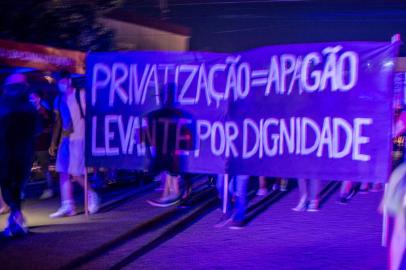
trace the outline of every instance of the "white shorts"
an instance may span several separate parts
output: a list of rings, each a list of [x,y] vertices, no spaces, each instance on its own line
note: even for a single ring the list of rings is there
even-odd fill
[[[60,173],[67,173],[73,176],[80,176],[84,175],[85,168],[84,151],[85,151],[84,144],[84,139],[79,139],[71,140],[67,137],[62,139],[61,144],[59,145],[56,162],[56,171]]]

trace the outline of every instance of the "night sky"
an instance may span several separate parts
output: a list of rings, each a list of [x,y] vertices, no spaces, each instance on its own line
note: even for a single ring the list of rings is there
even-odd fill
[[[332,41],[356,41],[360,40],[381,41],[389,41],[393,34],[400,33],[402,37],[406,37],[406,1],[288,1],[277,2],[251,1],[195,1],[169,0],[169,12],[164,16],[167,21],[178,23],[192,28],[191,50],[224,51],[238,51],[266,45],[278,44]],[[145,16],[160,17],[160,10],[142,2],[137,4],[128,3],[123,6]],[[406,49],[403,45],[401,55],[406,57]]]

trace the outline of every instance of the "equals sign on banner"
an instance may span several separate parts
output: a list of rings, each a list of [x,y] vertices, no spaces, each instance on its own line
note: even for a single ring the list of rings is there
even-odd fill
[[[251,74],[251,86],[264,86],[267,84],[269,71],[267,70],[253,70]]]

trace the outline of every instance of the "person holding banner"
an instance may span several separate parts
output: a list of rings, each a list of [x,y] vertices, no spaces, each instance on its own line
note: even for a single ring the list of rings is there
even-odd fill
[[[298,179],[298,183],[300,195],[300,199],[298,205],[294,208],[291,210],[298,211],[304,211],[315,212],[319,210],[319,201],[318,197],[319,185],[319,180],[313,179]]]
[[[161,207],[166,207],[178,204],[181,200],[184,192],[180,190],[180,174],[185,171],[187,164],[187,158],[189,153],[195,149],[196,132],[195,123],[192,116],[176,107],[177,101],[176,85],[170,82],[166,87],[162,88],[160,94],[160,101],[162,105],[160,109],[149,112],[146,116],[148,125],[141,133],[141,141],[145,143],[148,147],[149,163],[149,171],[155,174],[166,172],[164,188],[161,198],[147,201],[150,205]],[[190,182],[185,177],[185,191],[190,190]],[[155,139],[150,139],[151,130],[156,130],[157,135]]]
[[[226,204],[226,211],[220,219],[213,227],[219,228],[228,225],[230,229],[242,229],[245,225],[245,218],[246,210],[248,202],[247,195],[247,191],[249,180],[249,176],[243,175],[238,175],[230,178],[230,184],[228,189],[228,193]],[[224,200],[223,196],[224,184],[224,175],[217,175],[217,188],[220,198],[220,199]]]
[[[49,152],[53,157],[58,146],[56,166],[56,170],[59,174],[60,178],[61,206],[56,212],[50,215],[50,218],[57,218],[76,215],[75,204],[73,194],[73,186],[70,177],[84,187],[85,160],[84,159],[85,123],[84,114],[86,109],[84,92],[73,87],[71,76],[69,72],[62,72],[58,84],[60,95],[55,99],[54,108],[56,118],[52,140]],[[99,207],[99,200],[96,192],[89,188],[88,199],[89,197],[89,213],[93,214],[97,212]],[[59,132],[61,135],[59,146],[57,142]]]

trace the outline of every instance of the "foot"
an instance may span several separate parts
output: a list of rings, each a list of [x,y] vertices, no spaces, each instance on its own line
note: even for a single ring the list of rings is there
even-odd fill
[[[308,205],[307,210],[309,212],[315,212],[319,211],[319,201],[317,200],[311,200]]]
[[[266,188],[262,188],[258,189],[258,190],[256,194],[258,196],[265,196],[268,192]]]
[[[229,224],[229,229],[235,230],[239,230],[244,228],[245,225],[243,221],[232,221],[230,225]]]
[[[92,191],[89,191],[88,196],[88,209],[90,214],[94,214],[99,211],[99,206],[100,202],[99,197],[96,192]]]
[[[308,202],[306,201],[308,200],[301,199],[296,207],[292,208],[293,211],[302,212],[302,211],[306,211]]]
[[[10,212],[10,208],[6,205],[0,208],[0,215],[2,215],[6,214]]]
[[[178,197],[174,198],[170,198],[166,197],[167,198],[162,198],[155,200],[147,200],[148,203],[153,206],[162,207],[168,207],[179,204],[180,200],[180,198]]]
[[[25,220],[21,213],[17,213],[15,214],[11,214],[8,220],[8,224],[4,230],[3,235],[8,238],[20,236],[24,236],[24,235],[28,234],[28,228],[25,223]]]
[[[215,228],[219,228],[223,227],[227,225],[231,222],[232,222],[232,216],[229,214],[223,214],[219,220],[214,226]]]
[[[52,189],[46,189],[46,191],[45,189],[40,197],[40,200],[48,199],[53,197],[54,195],[54,193]]]
[[[342,204],[348,204],[353,197],[354,197],[356,193],[354,189],[351,189],[349,193],[344,193],[339,195],[341,196],[337,199],[337,203]]]
[[[53,213],[49,216],[51,219],[58,218],[67,217],[76,215],[76,212],[74,207],[72,206],[62,206],[54,213]]]

